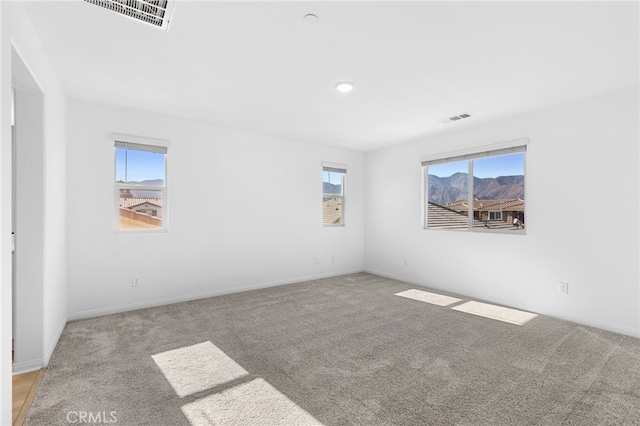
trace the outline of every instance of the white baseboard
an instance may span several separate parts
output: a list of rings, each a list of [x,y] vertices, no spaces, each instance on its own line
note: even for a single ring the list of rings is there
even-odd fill
[[[568,315],[563,312],[554,311],[546,308],[501,298],[479,293],[474,296],[457,295],[467,299],[473,298],[495,303],[510,307],[564,320],[629,336],[640,338],[640,329],[615,324],[580,316]],[[435,287],[416,279],[388,273],[369,268],[365,268],[365,272],[423,287],[450,293],[447,289]]]
[[[282,280],[252,284],[242,286],[225,288],[206,292],[201,292],[188,295],[159,299],[135,303],[70,313],[68,316],[69,321],[108,315],[135,310],[148,308],[189,301],[230,294],[284,285],[304,282],[319,279],[364,272],[361,268],[356,270],[348,270]]]
[[[59,325],[54,338],[50,343],[48,348],[46,350],[44,356],[45,356],[44,361],[44,367],[48,366],[49,362],[54,351],[67,323],[66,317]]]
[[[17,375],[39,370],[47,366],[64,329],[67,322],[66,318],[65,320],[61,322],[54,338],[50,343],[44,355],[44,358],[39,358],[23,362],[18,362],[12,365],[12,375]]]
[[[36,359],[24,362],[16,363],[13,365],[13,369],[12,374],[17,375],[39,370],[45,366],[45,361],[42,357],[38,359]]]

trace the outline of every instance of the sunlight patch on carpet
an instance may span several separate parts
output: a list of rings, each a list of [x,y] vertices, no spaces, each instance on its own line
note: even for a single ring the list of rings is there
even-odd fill
[[[251,381],[208,396],[182,406],[182,410],[192,426],[227,425],[260,426],[266,425],[277,426],[289,426],[293,425],[306,426],[323,426],[316,419],[268,383],[263,378],[258,378]]]
[[[395,294],[395,295],[440,306],[447,306],[462,300],[457,298],[452,297],[429,292],[415,289],[412,289],[401,292]]]
[[[518,325],[522,325],[539,315],[514,309],[474,301],[470,301],[451,308],[458,311],[467,313],[492,319]]]
[[[210,341],[206,341],[195,345],[168,351],[151,356],[180,398],[184,397],[225,383],[247,375],[247,371],[238,364]]]

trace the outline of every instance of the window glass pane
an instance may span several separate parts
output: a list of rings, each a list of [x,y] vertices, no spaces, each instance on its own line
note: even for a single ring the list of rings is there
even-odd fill
[[[468,229],[468,161],[463,161],[432,165],[427,167],[427,228],[456,229]]]
[[[323,173],[323,194],[332,194],[343,195],[343,181],[344,173],[337,172],[324,170]]]
[[[119,189],[119,230],[145,229],[161,229],[163,225],[163,191],[159,190],[140,190],[133,188],[129,189]]]
[[[342,197],[337,197],[323,196],[323,225],[339,225],[343,224],[342,210]]]
[[[323,211],[323,225],[343,225],[344,223],[343,213],[344,195],[344,186],[345,172],[324,169],[323,172],[323,203],[322,207]]]
[[[525,153],[512,154],[482,158],[473,160],[474,186],[473,190],[474,206],[474,227],[480,227],[492,229],[520,230],[524,229],[524,210],[525,206],[524,177]]]
[[[120,148],[116,148],[116,182],[150,186],[157,186],[161,187],[165,185],[165,154],[161,153]]]
[[[122,183],[126,182],[126,156],[127,150],[120,148],[116,148],[116,182]]]

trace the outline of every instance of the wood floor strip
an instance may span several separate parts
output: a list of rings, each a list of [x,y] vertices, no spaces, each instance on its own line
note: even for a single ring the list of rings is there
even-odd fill
[[[14,417],[13,426],[22,426],[35,395],[37,389],[41,381],[44,374],[45,369],[41,369],[36,372],[28,373],[14,377],[18,380],[14,380],[13,397],[13,411]]]

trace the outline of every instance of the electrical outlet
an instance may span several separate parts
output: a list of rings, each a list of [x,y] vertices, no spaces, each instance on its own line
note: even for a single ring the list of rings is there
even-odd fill
[[[315,264],[319,264],[319,258],[317,257],[315,257]]]
[[[139,277],[133,277],[132,280],[132,285],[133,287],[137,287],[140,286],[140,281]]]
[[[331,255],[331,262],[335,262],[335,255]]]
[[[568,283],[566,282],[560,282],[559,285],[559,292],[562,294],[568,295]]]
[[[403,265],[406,267],[408,267],[408,263],[407,259],[404,259],[403,261]]]

